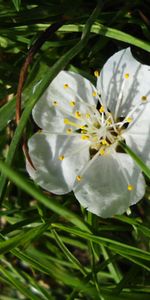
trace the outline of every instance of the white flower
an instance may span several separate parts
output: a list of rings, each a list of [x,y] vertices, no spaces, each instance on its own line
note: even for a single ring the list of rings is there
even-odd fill
[[[123,139],[146,163],[150,164],[150,151],[149,147],[150,143],[150,67],[142,64],[135,60],[132,55],[129,48],[116,53],[105,64],[99,76],[98,72],[94,72],[97,78],[97,89],[86,79],[80,75],[72,72],[61,71],[52,82],[36,105],[33,110],[33,119],[42,130],[31,137],[28,144],[29,148],[29,154],[35,169],[27,162],[27,169],[30,175],[37,184],[49,191],[56,194],[64,194],[73,190],[75,196],[83,207],[97,215],[105,218],[117,214],[122,214],[131,205],[135,204],[143,197],[145,190],[145,181],[141,172],[138,167],[129,155],[121,152],[117,142]]]

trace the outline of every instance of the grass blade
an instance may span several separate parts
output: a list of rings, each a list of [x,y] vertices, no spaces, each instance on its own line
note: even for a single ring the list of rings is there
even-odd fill
[[[137,164],[146,176],[150,179],[150,170],[140,158],[131,150],[131,148],[124,143],[122,142],[120,142],[121,147],[125,150],[126,154],[127,152]]]

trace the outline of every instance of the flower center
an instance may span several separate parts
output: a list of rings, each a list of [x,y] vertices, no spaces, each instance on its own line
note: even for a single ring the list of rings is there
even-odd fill
[[[119,108],[122,103],[123,99],[123,93],[126,81],[129,77],[129,73],[124,74],[125,81],[123,81],[116,104],[115,110],[112,114],[109,110],[101,100],[101,97],[95,89],[92,90],[91,96],[98,100],[97,107],[96,105],[92,105],[85,101],[78,95],[77,96],[71,86],[67,82],[63,86],[67,92],[69,100],[68,102],[67,99],[59,101],[52,99],[52,104],[56,110],[60,110],[62,114],[66,114],[67,118],[64,118],[65,130],[66,134],[71,136],[80,135],[81,139],[84,142],[89,143],[89,149],[91,159],[97,152],[100,155],[108,154],[114,150],[120,152],[118,142],[122,139],[124,139],[122,134],[124,131],[133,120],[133,115],[136,110],[140,111],[139,107],[145,105],[148,101],[147,96],[145,95],[141,96],[141,102],[136,105],[127,113],[126,117],[119,118],[118,115]],[[99,76],[98,72],[96,72],[95,77]],[[62,156],[58,158],[62,160]]]
[[[115,122],[111,113],[101,105],[99,106],[101,107],[89,106],[85,114],[80,112],[81,111],[76,111],[74,114],[75,121],[74,122],[69,119],[64,119],[64,123],[70,126],[75,128],[74,133],[80,135],[83,141],[89,141],[90,155],[91,159],[98,151],[100,155],[109,154],[111,150],[116,149],[118,142],[121,138],[121,133],[124,128],[124,125],[130,123],[132,119],[130,118],[121,121]],[[69,134],[73,131],[71,128],[67,128],[66,132]]]
[[[90,142],[90,152],[91,158],[99,151],[99,155],[109,154],[111,150],[116,148],[119,140],[121,139],[121,132],[124,128],[119,126],[122,125],[124,121],[120,122],[115,122],[111,113],[101,105],[99,109],[92,107],[92,111],[88,114],[90,114],[90,118],[88,120],[85,124],[83,129],[79,131],[82,140],[89,140]],[[129,120],[127,120],[126,123],[129,123]]]

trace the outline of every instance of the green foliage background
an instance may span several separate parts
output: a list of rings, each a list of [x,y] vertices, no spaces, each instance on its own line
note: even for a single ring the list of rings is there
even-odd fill
[[[1,219],[0,248],[1,261],[0,270],[0,300],[13,300],[22,299],[29,300],[84,299],[121,300],[125,299],[148,300],[150,296],[150,282],[149,278],[150,264],[149,242],[150,232],[150,205],[149,170],[128,148],[124,148],[141,167],[146,176],[147,188],[145,196],[138,205],[131,207],[131,213],[105,220],[88,213],[82,209],[72,193],[64,196],[56,196],[44,192],[32,182],[26,172],[24,157],[21,145],[21,140],[25,128],[27,138],[31,136],[35,130],[35,125],[31,117],[31,109],[45,89],[62,68],[80,73],[95,83],[94,70],[100,69],[108,58],[117,51],[130,46],[135,57],[143,63],[150,64],[150,1],[129,1],[118,0],[112,1],[53,0],[39,1],[8,0],[0,2],[0,130],[0,196],[1,208],[0,215]],[[65,23],[46,41],[36,54],[29,68],[23,91],[23,112],[18,127],[15,122],[15,110],[16,94],[20,71],[30,48],[49,25],[58,22],[63,19]],[[36,90],[33,95],[33,89],[36,85]]]

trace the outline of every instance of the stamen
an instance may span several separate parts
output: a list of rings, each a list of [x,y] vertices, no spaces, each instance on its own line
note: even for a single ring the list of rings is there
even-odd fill
[[[64,84],[64,88],[66,89],[70,87],[69,86],[66,82],[66,84]]]
[[[127,79],[129,78],[129,73],[127,73],[123,76]]]
[[[135,188],[134,187],[133,185],[128,185],[128,190],[131,191]]]
[[[87,130],[81,130],[81,134],[86,134],[87,132]]]
[[[103,149],[102,147],[99,151],[99,154],[103,156],[105,153],[104,147]]]
[[[71,134],[72,133],[72,129],[70,128],[69,127],[66,131],[67,134]]]
[[[142,96],[141,99],[143,101],[147,101],[147,96]]]
[[[58,106],[58,102],[57,101],[53,101],[53,104],[54,106]]]
[[[105,112],[105,110],[104,106],[100,106],[102,107],[99,109],[100,114],[101,113]]]
[[[79,174],[78,176],[77,174],[76,179],[79,183],[80,182],[82,178]]]
[[[130,117],[127,117],[125,120],[126,122],[130,123],[134,120]]]
[[[93,91],[92,96],[95,97],[97,96],[97,92],[95,91]]]
[[[81,118],[82,114],[81,116],[81,113],[78,111],[75,112],[75,117],[77,118]]]
[[[89,140],[90,137],[87,135],[81,135],[81,139],[84,140]]]
[[[63,159],[64,161],[64,155],[62,155],[57,158],[62,161]]]
[[[70,101],[69,104],[70,106],[74,107],[76,104],[76,102],[74,101]]]
[[[109,143],[105,140],[107,139],[102,139],[101,142],[103,145],[109,145]]]
[[[89,119],[91,115],[89,113],[85,113],[87,114],[85,115],[87,119]]]
[[[83,125],[80,125],[73,122],[68,119],[64,119],[64,124],[70,125],[75,127],[78,128],[82,129],[86,129],[87,128]]]
[[[109,115],[105,122],[107,126],[108,125],[111,125],[112,123],[111,116]]]
[[[131,117],[129,116],[132,116],[135,111],[138,110],[139,110],[140,107],[144,107],[142,106],[146,104],[145,103],[144,101],[140,103],[139,103],[135,106],[133,108],[128,114],[124,120],[125,121],[121,122],[121,126],[120,124],[119,129],[124,125],[126,119],[129,118]],[[136,117],[137,119],[138,117],[138,113]],[[140,109],[139,114],[141,111]],[[128,130],[127,128],[126,131]]]
[[[94,71],[94,76],[97,77],[101,76],[100,75],[100,72],[97,70]]]

